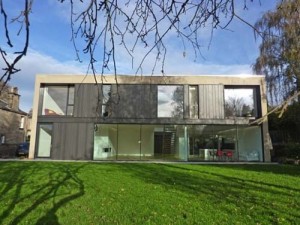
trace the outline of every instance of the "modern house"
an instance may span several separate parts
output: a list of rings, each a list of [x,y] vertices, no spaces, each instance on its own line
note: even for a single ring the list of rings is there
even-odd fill
[[[58,160],[157,160],[180,161],[270,161],[270,149],[267,119],[259,124],[254,121],[267,113],[267,106],[265,80],[263,76],[127,76],[126,75],[98,77],[97,84],[93,76],[56,75],[38,75],[36,79],[32,123],[30,150],[29,158],[46,158]]]
[[[27,137],[27,132],[29,128],[28,121],[28,114],[25,112],[19,109],[19,104],[20,96],[18,92],[18,88],[7,85],[3,87],[3,83],[0,83],[0,91],[1,89],[0,96],[0,157],[14,157],[16,149],[18,144],[26,141]]]

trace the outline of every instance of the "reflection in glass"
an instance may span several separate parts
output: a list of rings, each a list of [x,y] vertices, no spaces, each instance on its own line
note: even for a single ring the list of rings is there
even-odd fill
[[[111,115],[111,100],[112,102],[111,95],[111,85],[102,85],[102,115],[105,117],[107,117]]]
[[[51,148],[52,132],[52,124],[40,124],[39,127],[38,145],[37,152],[37,157],[50,157]]]
[[[238,152],[237,154],[236,139],[236,126],[222,125],[223,126],[211,125],[190,125],[188,130],[189,138],[189,159],[191,160],[208,161],[212,161],[216,160],[220,161],[237,160]]]
[[[49,86],[43,88],[43,98],[42,115],[71,115],[73,114],[74,102],[74,86]]]
[[[225,98],[225,116],[228,117],[256,117],[255,112],[255,107],[256,109],[254,98],[254,89],[252,88],[225,88],[224,92]]]
[[[239,160],[242,161],[263,161],[263,157],[262,155],[263,149],[262,142],[261,127],[257,126],[250,126],[252,127],[246,126],[242,126],[238,127],[238,133],[239,153]]]
[[[198,119],[198,86],[189,86],[189,117],[194,119]]]
[[[158,85],[158,117],[169,117],[182,118],[183,116],[183,86],[164,86],[160,85],[159,87]]]

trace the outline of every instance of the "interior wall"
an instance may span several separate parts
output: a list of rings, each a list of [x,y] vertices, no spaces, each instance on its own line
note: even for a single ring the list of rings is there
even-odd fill
[[[118,125],[118,156],[121,155],[139,156],[140,154],[140,125]]]

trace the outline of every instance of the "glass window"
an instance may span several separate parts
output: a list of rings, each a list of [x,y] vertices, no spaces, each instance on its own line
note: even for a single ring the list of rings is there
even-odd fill
[[[228,117],[257,117],[257,108],[255,98],[255,89],[253,88],[235,88],[229,87],[231,88],[225,88],[224,92],[225,100],[225,116]]]
[[[158,117],[169,117],[182,118],[183,116],[183,86],[164,86],[160,85],[162,86],[158,86]]]
[[[239,160],[242,161],[263,161],[263,154],[262,156],[263,151],[261,129],[261,127],[257,126],[241,126],[239,127],[238,128],[238,133],[239,153]]]
[[[117,149],[117,125],[109,124],[110,125],[104,124],[95,124],[94,131],[94,160],[112,160],[116,159]]]
[[[189,86],[189,117],[194,119],[198,119],[198,86]]]
[[[112,102],[111,95],[111,85],[102,85],[102,115],[105,117],[107,117],[111,115],[111,100]]]
[[[52,132],[52,124],[40,124],[39,127],[38,146],[37,153],[37,157],[50,157],[51,148]]]
[[[236,135],[237,131],[236,126],[228,125],[190,125],[189,130],[189,160],[210,161],[215,161],[213,160],[222,161],[236,161],[238,156],[237,148]]]
[[[73,115],[74,103],[74,86],[48,86],[43,88],[43,98],[42,115],[53,116]]]

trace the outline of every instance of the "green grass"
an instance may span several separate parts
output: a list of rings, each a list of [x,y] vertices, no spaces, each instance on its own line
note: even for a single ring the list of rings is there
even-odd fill
[[[0,224],[181,224],[300,224],[300,167],[287,165],[204,165],[170,164],[93,163],[47,162],[26,162],[0,162]]]

